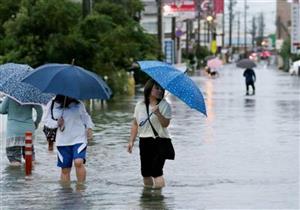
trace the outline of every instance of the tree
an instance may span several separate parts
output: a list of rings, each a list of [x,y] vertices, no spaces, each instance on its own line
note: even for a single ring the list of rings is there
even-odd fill
[[[265,27],[264,14],[261,12],[258,18],[258,33],[257,42],[260,47],[261,45],[261,44],[264,38],[264,33]]]
[[[17,13],[15,18],[7,20],[4,24],[5,36],[3,40],[1,40],[1,45],[4,46],[1,62],[18,62],[27,63],[34,67],[46,63],[44,62],[49,62],[48,57],[48,52],[50,43],[53,37],[61,37],[62,39],[70,33],[76,25],[78,21],[78,13],[80,12],[80,8],[78,5],[65,0],[58,1],[52,0],[46,1],[38,0],[32,5],[29,0],[23,0]],[[64,45],[60,45],[62,49]]]
[[[81,5],[68,0],[22,0],[17,6],[13,18],[8,11],[2,18],[3,24],[3,39],[0,40],[0,63],[11,62],[26,63],[34,67],[50,62],[69,63],[75,57],[75,64],[96,72],[102,76],[107,75],[109,84],[115,93],[124,91],[127,81],[127,74],[126,70],[131,66],[133,61],[148,59],[155,59],[160,55],[155,37],[145,33],[144,31],[136,20],[135,15],[141,11],[143,7],[139,0],[119,0],[120,4],[115,0],[111,1],[107,0],[99,0],[95,2],[92,13],[83,18],[81,15]],[[1,5],[0,10],[9,11],[1,8],[12,8],[11,3],[2,3],[7,5]]]
[[[255,43],[256,35],[257,31],[256,18],[254,15],[252,18],[252,31],[251,29],[250,33],[252,37],[252,47],[254,48],[255,47]]]

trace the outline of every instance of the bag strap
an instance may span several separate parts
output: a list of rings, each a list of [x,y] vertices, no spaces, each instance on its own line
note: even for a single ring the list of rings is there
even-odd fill
[[[55,119],[53,115],[54,101],[55,100],[52,100],[50,110],[51,114],[51,118],[56,121],[59,119]]]
[[[151,126],[153,132],[155,136],[155,137],[159,137],[158,133],[157,132],[154,128],[151,122],[149,113],[149,109],[147,105],[146,106],[147,114],[148,116],[148,120]]]

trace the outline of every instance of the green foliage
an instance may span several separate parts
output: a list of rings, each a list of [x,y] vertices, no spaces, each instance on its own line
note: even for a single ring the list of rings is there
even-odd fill
[[[284,61],[284,70],[287,71],[288,71],[289,67],[289,60],[293,61],[300,60],[300,55],[292,54],[291,53],[291,42],[290,44],[291,40],[290,37],[284,41],[279,53],[282,57]]]
[[[146,34],[136,20],[136,16],[142,11],[143,6],[140,0],[96,0],[94,3],[93,13],[83,18],[81,15],[81,5],[68,0],[20,0],[8,1],[0,0],[0,21],[3,25],[0,28],[0,56],[0,63],[10,62],[27,63],[32,66],[36,67],[45,63],[55,62],[60,63],[70,63],[73,58],[75,58],[75,64],[93,71],[101,75],[105,75],[109,78],[108,82],[116,94],[126,92],[127,73],[126,72],[134,61],[146,59],[154,59],[159,56],[159,52],[155,37]]]
[[[4,34],[4,30],[3,25],[7,20],[15,18],[17,12],[18,12],[20,5],[21,0],[16,0],[10,1],[4,0],[0,0],[0,39]]]
[[[204,61],[207,56],[211,55],[211,54],[207,47],[203,46],[196,46],[195,49],[195,55],[197,59],[197,68],[203,67],[205,62]]]

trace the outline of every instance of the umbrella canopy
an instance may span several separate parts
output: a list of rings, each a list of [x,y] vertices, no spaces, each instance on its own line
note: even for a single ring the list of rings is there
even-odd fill
[[[268,51],[265,51],[261,52],[260,56],[261,54],[261,57],[270,57],[271,55],[272,54]]]
[[[239,61],[238,61],[236,65],[237,67],[242,68],[252,68],[256,67],[256,65],[252,60],[248,59],[243,59]]]
[[[210,55],[208,56],[207,56],[203,59],[206,61],[208,61],[217,57],[214,55]]]
[[[112,93],[111,89],[108,86],[99,76],[78,66],[67,64],[46,64],[39,67],[29,74],[23,81],[32,85],[40,89],[42,92],[58,94],[81,100],[88,99],[96,98],[101,99],[108,99],[111,97]]]
[[[212,69],[217,69],[221,67],[222,67],[223,63],[222,60],[219,59],[219,58],[216,58],[212,59],[207,62],[207,66]]]
[[[21,80],[33,70],[30,66],[22,64],[9,63],[0,65],[0,91],[2,92],[22,105],[27,104],[46,104],[54,96],[51,94],[47,94],[43,93],[37,88],[29,84],[21,82]]]
[[[168,64],[163,62],[157,61],[137,61],[140,66],[141,70],[148,74],[152,78],[164,88],[187,104],[189,107],[193,108],[206,115],[206,109],[204,99],[202,94],[197,86],[187,75]]]

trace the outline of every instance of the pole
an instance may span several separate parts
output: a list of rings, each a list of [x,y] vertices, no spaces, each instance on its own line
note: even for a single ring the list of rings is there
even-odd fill
[[[190,23],[188,19],[186,21],[186,56],[188,56],[189,50],[189,40],[190,32],[189,34],[190,29],[189,31],[190,26],[189,22]]]
[[[222,48],[224,48],[225,44],[225,10],[224,8],[222,19]]]
[[[201,13],[200,15],[200,9],[198,9],[198,13],[197,28],[198,26],[197,31],[198,36],[197,39],[198,37],[197,42],[197,47],[200,47],[201,45],[200,36],[201,38],[201,29],[200,31],[201,24],[200,17]]]
[[[237,45],[238,51],[239,53],[240,45],[240,12],[236,13],[238,14],[238,18],[237,33]]]
[[[197,10],[198,14],[197,17],[198,15],[197,20],[197,35],[198,33],[197,42],[197,47],[200,48],[201,44],[201,29],[200,31],[201,25],[201,8],[200,1],[197,1]]]
[[[163,46],[162,41],[163,43],[162,37],[163,39],[162,28],[162,0],[156,0],[157,6],[157,35],[158,41],[160,52],[161,54],[163,51]]]
[[[230,0],[229,3],[229,47],[233,46],[232,45],[232,28],[233,12],[233,0]]]
[[[32,133],[30,132],[26,132],[25,135],[25,172],[26,176],[30,176],[31,175],[32,167]]]
[[[176,62],[177,60],[176,55],[177,53],[176,54],[177,50],[177,49],[176,45],[177,47],[176,38],[176,18],[174,15],[172,18],[172,31],[171,38],[172,36],[173,46],[174,46],[173,51],[174,63],[178,63]]]
[[[247,0],[244,0],[244,52],[246,58],[247,56]]]

